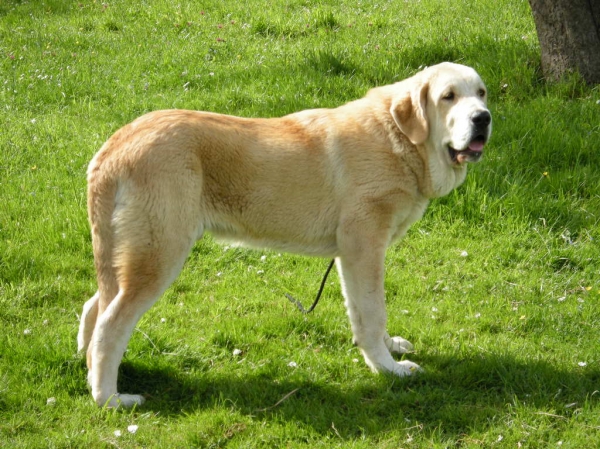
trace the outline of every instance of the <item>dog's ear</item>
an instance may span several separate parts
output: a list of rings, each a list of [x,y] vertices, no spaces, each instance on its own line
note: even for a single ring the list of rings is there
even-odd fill
[[[393,118],[396,124],[403,134],[415,145],[424,143],[427,139],[429,134],[429,129],[426,112],[427,100],[429,85],[427,82],[416,82],[401,95],[393,99],[390,111]]]

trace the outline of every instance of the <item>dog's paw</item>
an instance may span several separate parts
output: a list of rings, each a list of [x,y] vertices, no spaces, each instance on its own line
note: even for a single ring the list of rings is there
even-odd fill
[[[129,408],[142,405],[145,401],[144,396],[138,395],[122,394],[116,393],[103,403],[98,403],[98,405],[107,407],[108,408]]]
[[[391,353],[398,354],[402,354],[412,352],[414,348],[412,344],[407,340],[403,338],[398,336],[390,337],[386,335],[384,339],[386,346]]]
[[[141,406],[145,402],[145,398],[140,395],[120,394],[117,399],[120,407],[130,408],[134,406]]]
[[[399,361],[401,362],[396,362],[396,366],[394,367],[393,374],[394,374],[400,377],[410,376],[417,373],[425,371],[419,366],[415,363],[408,361]]]

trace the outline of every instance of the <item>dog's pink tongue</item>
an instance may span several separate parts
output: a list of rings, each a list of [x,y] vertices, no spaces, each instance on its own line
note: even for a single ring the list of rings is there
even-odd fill
[[[484,145],[484,143],[479,141],[474,141],[473,143],[472,141],[468,148],[472,151],[475,152],[482,152]]]

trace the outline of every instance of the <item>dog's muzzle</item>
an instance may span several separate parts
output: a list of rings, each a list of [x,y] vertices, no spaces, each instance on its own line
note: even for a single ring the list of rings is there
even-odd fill
[[[482,110],[477,112],[470,118],[473,125],[473,130],[472,135],[474,136],[466,147],[461,149],[456,149],[449,146],[448,149],[450,157],[453,163],[460,164],[467,162],[478,162],[483,153],[483,149],[489,137],[490,132],[491,114],[486,110]]]

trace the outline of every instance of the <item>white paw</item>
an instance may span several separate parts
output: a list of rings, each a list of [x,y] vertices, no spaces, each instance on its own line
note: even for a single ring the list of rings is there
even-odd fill
[[[145,402],[145,398],[143,396],[139,395],[122,394],[116,393],[109,398],[109,400],[102,403],[97,401],[98,405],[103,406],[110,408],[117,408],[121,407],[126,408],[130,408],[134,406],[140,406]]]
[[[142,405],[145,401],[144,397],[140,395],[118,394],[117,396],[117,400],[120,406],[127,408],[130,408],[137,405],[138,406]]]
[[[400,377],[410,376],[417,373],[424,371],[420,366],[412,362],[408,361],[399,361],[401,362],[396,362],[396,366],[394,367],[393,374],[394,374]]]
[[[409,341],[403,338],[398,336],[394,337],[390,337],[386,335],[384,339],[386,346],[391,353],[400,354],[408,353],[413,351],[414,347]]]

